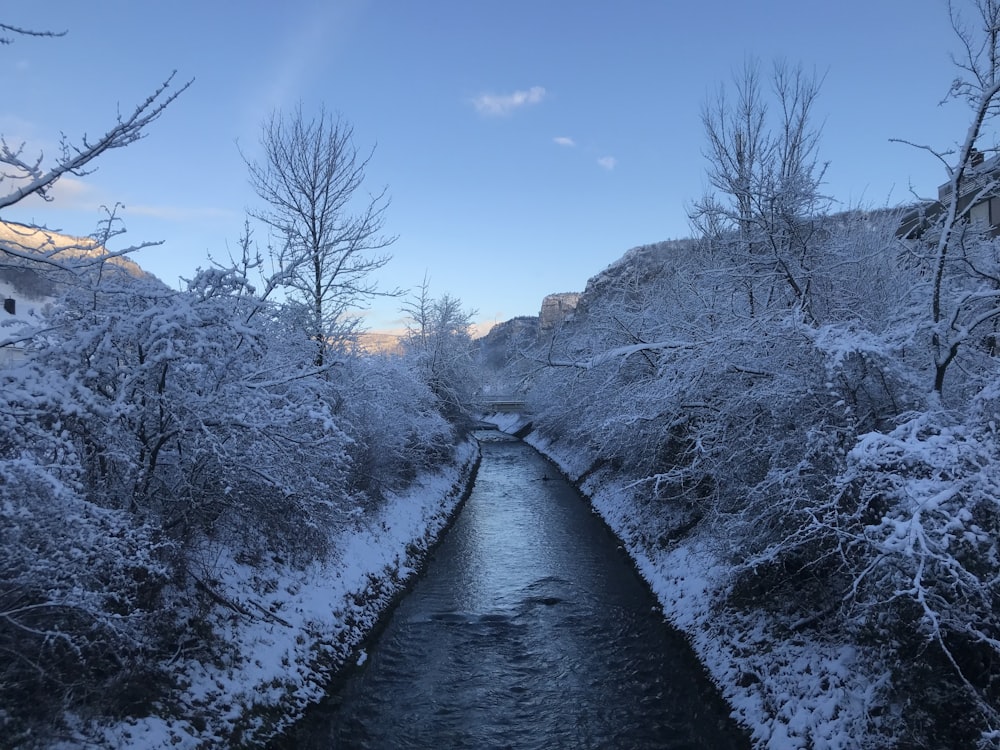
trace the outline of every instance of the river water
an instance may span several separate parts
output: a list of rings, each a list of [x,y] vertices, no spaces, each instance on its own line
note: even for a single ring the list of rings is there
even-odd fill
[[[322,704],[313,708],[288,739],[297,748],[475,748],[749,748],[748,739],[737,729],[683,638],[665,625],[655,601],[614,538],[584,500],[544,457],[519,440],[486,431],[480,433],[483,460],[471,495],[417,583],[396,608],[363,662]]]

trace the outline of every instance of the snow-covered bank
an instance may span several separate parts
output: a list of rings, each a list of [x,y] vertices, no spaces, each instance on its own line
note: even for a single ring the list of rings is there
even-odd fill
[[[696,524],[690,531],[673,533],[665,540],[662,534],[652,531],[643,511],[642,489],[630,485],[632,479],[608,468],[592,468],[593,460],[575,445],[549,440],[532,430],[526,417],[515,414],[497,414],[486,418],[508,434],[520,434],[530,444],[551,459],[589,497],[594,508],[624,543],[637,567],[660,601],[666,618],[688,637],[695,651],[732,709],[734,717],[750,731],[756,747],[776,750],[855,748],[879,720],[871,706],[882,670],[854,645],[819,641],[812,635],[789,631],[760,609],[723,607],[732,577],[716,551],[725,548],[726,540],[714,534],[711,523]]]
[[[358,648],[397,595],[404,591],[431,546],[450,521],[471,485],[479,458],[478,444],[471,440],[459,447],[454,463],[438,473],[421,478],[403,495],[388,497],[380,513],[343,532],[333,546],[336,558],[298,570],[278,558],[249,565],[236,561],[225,547],[205,551],[206,586],[210,586],[216,601],[213,638],[228,645],[224,658],[215,663],[181,662],[173,670],[178,676],[178,690],[161,712],[100,730],[100,743],[115,748],[205,748],[231,745],[259,746],[298,718],[306,706],[322,698],[333,675],[351,659],[361,661],[366,656]],[[75,746],[81,735],[67,745]]]

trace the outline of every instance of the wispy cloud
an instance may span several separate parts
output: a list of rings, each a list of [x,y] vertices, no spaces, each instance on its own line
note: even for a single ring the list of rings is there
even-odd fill
[[[231,219],[237,215],[233,210],[210,207],[192,207],[168,205],[131,205],[125,206],[125,213],[178,222],[200,220]]]
[[[497,94],[485,93],[473,98],[472,103],[477,112],[485,116],[505,116],[524,106],[541,103],[546,95],[546,90],[540,86],[535,86],[527,90],[518,90],[508,94]]]
[[[115,200],[109,198],[105,189],[98,188],[90,183],[73,177],[63,176],[50,191],[51,202],[44,201],[36,195],[29,196],[24,202],[25,206],[35,210],[67,210],[100,212],[103,206],[111,207],[116,205]],[[176,222],[224,219],[229,220],[239,215],[232,210],[208,206],[188,206],[168,204],[139,204],[128,203],[118,205],[117,214],[127,222],[129,216],[141,216]]]
[[[618,162],[616,158],[612,156],[605,156],[597,159],[598,165],[605,169],[609,171],[614,170]]]
[[[564,136],[558,136],[553,139],[554,143],[566,147],[572,147],[577,146],[575,142],[572,138]]]

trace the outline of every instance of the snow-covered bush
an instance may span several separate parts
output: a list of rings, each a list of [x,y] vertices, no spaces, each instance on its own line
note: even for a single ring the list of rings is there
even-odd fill
[[[365,514],[374,513],[386,492],[403,492],[413,480],[451,460],[460,431],[441,414],[445,407],[418,370],[402,358],[359,355],[331,348],[322,366],[316,366],[315,343],[302,331],[296,305],[281,306],[261,299],[239,267],[198,272],[185,291],[173,291],[152,280],[110,274],[87,286],[69,287],[31,343],[30,356],[21,367],[0,369],[0,648],[13,657],[3,663],[0,720],[7,736],[56,724],[61,710],[86,714],[143,709],[141,703],[161,699],[170,660],[183,655],[217,660],[226,646],[215,641],[219,606],[245,617],[247,611],[221,591],[214,561],[220,554],[245,566],[282,563],[300,568],[340,553],[330,547]]]
[[[399,491],[420,473],[440,464],[449,455],[456,438],[454,427],[441,414],[436,396],[405,359],[395,355],[373,355],[345,360],[339,372],[338,382],[344,393],[340,414],[351,426],[351,443],[346,447],[352,462],[350,482],[352,492],[366,495],[366,502],[377,503],[387,491]]]
[[[33,365],[20,370],[1,372],[0,436],[0,654],[0,733],[14,746],[41,727],[51,727],[62,710],[100,709],[128,703],[138,708],[155,694],[156,682],[163,679],[154,657],[171,628],[171,619],[159,612],[160,595],[167,580],[170,547],[154,527],[137,522],[122,510],[103,508],[84,497],[85,479],[71,425],[79,418],[79,404],[73,402],[74,384]]]
[[[536,358],[541,370],[535,375],[529,396],[537,432],[546,441],[585,455],[579,473],[623,477],[631,493],[629,526],[650,550],[670,547],[701,527],[701,539],[730,569],[724,605],[751,619],[766,611],[773,625],[790,634],[804,629],[854,638],[843,603],[855,572],[841,532],[847,522],[840,493],[851,451],[862,434],[895,428],[900,416],[924,404],[926,365],[912,345],[913,337],[906,292],[917,286],[909,269],[896,265],[900,248],[889,213],[859,214],[820,221],[809,252],[825,264],[812,268],[809,316],[794,306],[749,313],[740,276],[726,275],[725,257],[706,244],[671,245],[629,252],[619,263],[591,281],[574,317]],[[839,272],[845,288],[833,282]]]
[[[429,283],[425,278],[416,296],[404,305],[403,311],[408,317],[408,332],[403,341],[404,355],[409,364],[430,389],[438,403],[437,409],[453,423],[468,427],[482,380],[479,364],[479,349],[472,341],[470,333],[474,311],[463,310],[461,300],[447,293],[433,300],[429,292]]]
[[[921,741],[933,744],[962,737],[969,744],[984,726],[1000,729],[1000,695],[996,693],[994,665],[1000,654],[1000,460],[995,393],[979,402],[988,418],[958,421],[946,412],[932,411],[916,414],[892,431],[865,434],[850,453],[848,467],[841,479],[840,512],[837,521],[842,553],[853,575],[844,596],[853,631],[892,657],[886,660],[897,667],[894,688],[901,702],[913,693],[931,692],[935,701],[924,701],[914,709]],[[963,707],[971,704],[979,721],[973,721]]]
[[[172,292],[157,285],[109,285],[98,293],[96,305],[88,296],[69,296],[53,320],[54,333],[40,345],[36,362],[79,381],[86,424],[80,434],[81,456],[93,490],[101,493],[102,501],[154,520],[182,542],[202,534],[238,530],[246,543],[304,547],[325,537],[317,528],[329,523],[350,466],[343,447],[349,442],[334,414],[329,382],[310,363],[307,338],[282,325],[280,312],[258,301],[240,284],[215,272],[196,277],[189,292]]]

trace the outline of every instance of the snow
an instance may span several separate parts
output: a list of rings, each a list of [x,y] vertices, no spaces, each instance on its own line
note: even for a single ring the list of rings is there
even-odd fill
[[[528,420],[521,414],[515,413],[496,413],[486,417],[484,421],[494,424],[500,430],[510,434],[514,434],[529,424]]]

